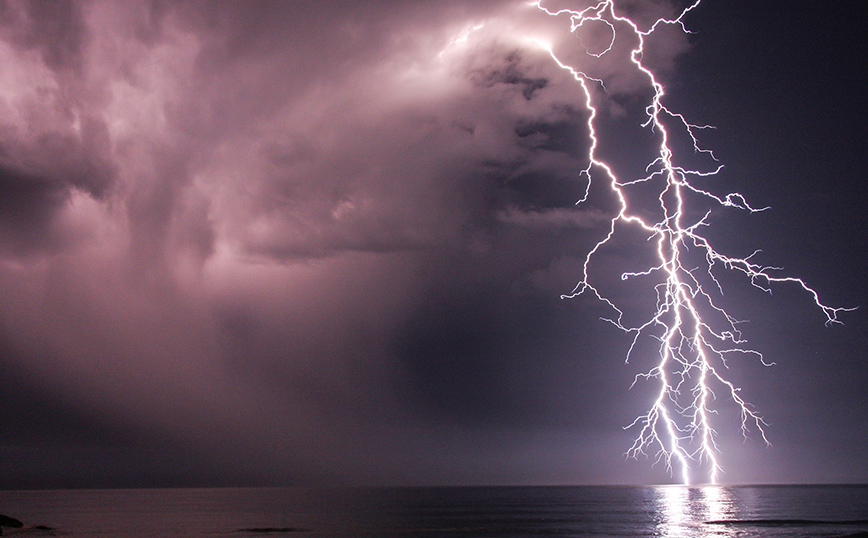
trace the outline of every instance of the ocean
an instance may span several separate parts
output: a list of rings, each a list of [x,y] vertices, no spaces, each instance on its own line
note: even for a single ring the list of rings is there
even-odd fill
[[[564,537],[655,537],[666,538],[795,537],[868,537],[868,485],[809,486],[495,487],[355,488],[349,489],[254,488],[0,491],[0,513],[20,520],[25,526],[19,529],[3,527],[4,536],[59,536],[73,538],[246,537],[351,538]]]

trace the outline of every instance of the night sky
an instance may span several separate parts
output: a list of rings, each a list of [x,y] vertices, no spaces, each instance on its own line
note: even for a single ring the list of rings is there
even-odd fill
[[[589,28],[584,42],[569,34],[569,22],[517,1],[379,2],[65,2],[0,0],[0,488],[337,484],[642,484],[678,482],[652,460],[624,458],[635,433],[623,429],[648,407],[653,385],[631,382],[648,365],[641,356],[624,364],[630,338],[599,318],[608,311],[591,297],[562,300],[580,278],[582,257],[601,237],[613,205],[598,197],[576,207],[586,185],[578,173],[587,166],[587,117],[580,88],[530,37],[551,40],[557,51],[578,58],[598,45],[599,28]],[[750,344],[776,366],[765,367],[750,357],[732,359],[728,374],[768,423],[769,448],[752,432],[743,440],[722,393],[719,430],[724,483],[868,482],[868,210],[864,30],[854,2],[705,1],[685,18],[689,36],[666,27],[649,39],[646,59],[667,87],[666,104],[695,123],[715,125],[699,135],[725,167],[702,184],[717,193],[740,192],[764,213],[717,210],[705,234],[725,253],[743,257],[760,248],[759,260],[807,280],[831,306],[862,306],[831,328],[802,290],[781,284],[765,294],[737,276],[724,279],[726,303]],[[622,63],[605,58],[588,68],[603,78],[609,93],[598,91],[603,156],[629,175],[643,166],[641,112],[647,93]],[[606,252],[595,268],[620,304],[644,313],[655,296],[616,277],[648,261],[648,251],[623,243]],[[665,1],[626,0],[615,4],[642,20],[678,12]]]

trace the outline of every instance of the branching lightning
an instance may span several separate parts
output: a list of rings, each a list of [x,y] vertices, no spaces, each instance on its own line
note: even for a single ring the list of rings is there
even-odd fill
[[[645,39],[663,25],[675,25],[688,34],[682,19],[701,3],[696,0],[673,19],[661,18],[646,28],[618,11],[614,0],[602,0],[582,10],[550,10],[539,0],[531,4],[549,16],[568,18],[574,34],[590,22],[607,29],[612,39],[585,54],[598,59],[613,53],[617,39],[626,38],[637,44],[629,51],[629,60],[648,89],[647,121],[642,125],[653,132],[656,155],[646,167],[647,176],[623,180],[598,155],[597,113],[592,87],[606,92],[605,82],[561,61],[546,43],[538,42],[561,68],[569,71],[583,92],[589,137],[588,166],[580,173],[587,183],[580,204],[587,201],[592,181],[605,181],[617,200],[618,210],[609,223],[606,235],[591,248],[584,259],[581,280],[566,299],[589,293],[614,313],[606,320],[632,337],[626,360],[639,351],[640,338],[650,337],[659,341],[654,366],[634,379],[655,381],[659,389],[649,409],[626,427],[639,432],[626,454],[631,457],[650,456],[655,463],[663,463],[670,473],[680,472],[684,483],[691,483],[691,471],[704,473],[703,481],[715,483],[721,471],[717,433],[712,425],[715,398],[729,397],[740,412],[742,435],[754,431],[768,444],[764,420],[739,393],[739,389],[724,377],[728,356],[750,355],[770,366],[758,351],[747,348],[738,327],[739,321],[719,306],[724,291],[718,278],[721,268],[744,275],[752,285],[769,293],[773,285],[788,284],[802,288],[825,315],[827,324],[838,324],[840,312],[852,309],[829,307],[822,303],[816,291],[799,278],[780,276],[780,268],[762,265],[754,261],[757,252],[742,258],[726,256],[715,249],[701,231],[709,224],[710,209],[697,219],[687,210],[691,200],[704,199],[710,207],[730,207],[753,213],[767,208],[753,208],[740,193],[720,196],[697,186],[700,178],[714,175],[722,169],[711,151],[700,146],[697,133],[711,126],[691,124],[684,116],[664,106],[665,88],[644,61]],[[622,273],[621,280],[649,278],[656,293],[656,309],[649,319],[637,324],[628,322],[624,311],[602,293],[591,267],[604,249],[626,228],[644,232],[655,261],[643,271]],[[669,137],[676,129],[683,133],[693,145],[693,150],[713,164],[705,171],[682,166]],[[630,200],[631,188],[654,186],[657,195],[652,212],[638,210]]]

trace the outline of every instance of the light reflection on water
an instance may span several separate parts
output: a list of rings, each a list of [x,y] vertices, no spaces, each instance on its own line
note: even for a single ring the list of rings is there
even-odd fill
[[[660,515],[661,522],[657,525],[660,536],[666,538],[681,538],[688,536],[699,538],[722,538],[735,536],[734,531],[729,527],[717,525],[709,525],[708,522],[733,519],[733,499],[731,491],[727,487],[712,485],[704,486],[661,486],[654,488],[656,510]]]

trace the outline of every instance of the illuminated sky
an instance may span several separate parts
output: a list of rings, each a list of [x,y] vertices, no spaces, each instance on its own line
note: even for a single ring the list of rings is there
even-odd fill
[[[663,469],[623,458],[633,436],[621,429],[647,408],[648,386],[627,390],[640,365],[623,363],[629,339],[597,318],[603,313],[590,299],[559,300],[576,283],[583,254],[599,239],[606,203],[573,206],[583,190],[585,120],[579,88],[526,35],[580,55],[584,43],[568,34],[568,25],[520,2],[8,2],[0,3],[0,450],[0,487],[350,483],[430,484],[655,483],[669,480]],[[868,312],[866,234],[865,44],[855,14],[836,2],[817,12],[763,0],[730,12],[721,0],[707,0],[685,19],[693,35],[663,32],[649,43],[647,59],[667,83],[670,107],[718,128],[702,136],[726,167],[709,186],[743,193],[755,205],[773,207],[762,214],[719,213],[707,234],[726,252],[743,256],[761,247],[763,261],[805,278],[828,304],[863,308],[842,318],[847,326],[829,328],[804,294],[782,286],[770,297],[735,278],[725,283],[735,317],[749,320],[743,333],[776,367],[738,359],[729,374],[769,423],[770,447],[721,429],[723,482],[868,482]],[[620,63],[605,60],[594,65],[609,90],[601,120],[606,156],[628,171],[640,165],[642,91]],[[616,275],[643,254],[626,247],[609,251],[600,270]],[[665,2],[625,2],[639,19],[672,13]],[[655,298],[626,289],[620,299],[641,309]]]

